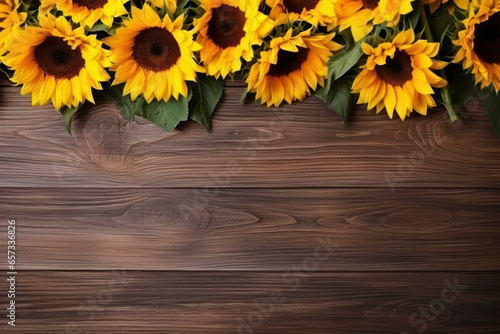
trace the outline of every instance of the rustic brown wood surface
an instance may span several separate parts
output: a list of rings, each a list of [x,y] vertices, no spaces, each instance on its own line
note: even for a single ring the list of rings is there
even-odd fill
[[[316,98],[274,110],[248,103],[243,106],[238,103],[244,88],[241,81],[228,82],[209,134],[192,121],[168,134],[140,117],[128,124],[112,104],[98,98],[99,106],[87,106],[74,117],[71,137],[60,115],[49,106],[32,108],[28,97],[19,96],[20,89],[0,80],[0,208],[3,229],[0,246],[7,253],[7,219],[17,220],[16,328],[9,327],[4,313],[0,333],[380,333],[500,333],[500,138],[495,135],[480,100],[474,98],[461,113],[461,121],[452,125],[443,109],[432,110],[427,117],[417,116],[403,122],[367,112],[362,106],[356,107],[347,125]],[[8,287],[4,276],[1,280],[2,305],[6,306]],[[7,259],[0,266],[7,277]]]

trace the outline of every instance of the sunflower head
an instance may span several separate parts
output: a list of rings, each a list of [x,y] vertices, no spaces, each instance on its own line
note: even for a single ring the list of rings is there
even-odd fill
[[[130,0],[41,0],[39,11],[40,15],[46,15],[51,9],[56,8],[61,11],[62,11],[65,16],[71,16],[72,21],[76,23],[80,23],[82,26],[91,27],[99,20],[109,27],[112,26],[114,18],[128,14],[124,4]]]
[[[355,40],[358,41],[370,33],[375,25],[385,23],[391,27],[395,27],[398,23],[401,16],[410,13],[413,9],[411,3],[415,0],[338,0],[336,9],[341,31],[350,28]]]
[[[456,57],[453,62],[462,62],[464,69],[470,69],[475,77],[476,84],[480,83],[482,88],[493,84],[497,94],[500,90],[500,0],[490,0],[477,3],[478,7],[470,7],[469,16],[463,22],[465,28],[458,33],[458,39],[453,42],[459,47]]]
[[[27,26],[23,29],[14,29],[12,42],[7,48],[8,53],[3,58],[4,63],[15,71],[11,79],[15,84],[23,85],[21,94],[32,94],[32,105],[42,105],[51,100],[54,106],[59,109],[63,106],[76,106],[86,100],[93,102],[92,88],[102,89],[101,82],[109,80],[109,74],[102,68],[110,65],[107,56],[108,52],[102,48],[102,43],[93,36],[86,36],[82,27],[74,30],[71,25],[63,16],[56,18],[52,16],[41,17],[39,27]]]
[[[337,20],[335,10],[335,4],[338,0],[308,0],[304,1],[300,0],[266,0],[266,3],[271,9],[270,15],[271,19],[275,20],[277,25],[283,24],[289,21],[293,22],[299,20],[306,21],[315,27],[319,25],[326,26],[330,31],[337,26]]]
[[[5,45],[8,44],[11,37],[11,33],[13,28],[18,27],[23,24],[27,17],[26,13],[18,13],[19,4],[19,0],[0,0],[0,54],[3,54],[5,51]]]
[[[175,21],[171,20],[168,15],[163,18],[149,5],[144,5],[142,9],[132,6],[132,17],[124,22],[124,26],[118,29],[115,35],[105,39],[104,43],[111,47],[111,54],[110,59],[112,63],[110,70],[116,72],[113,85],[125,83],[123,95],[130,94],[132,101],[142,94],[149,103],[154,99],[168,101],[172,96],[177,99],[179,95],[187,96],[188,92],[186,81],[196,81],[196,71],[203,72],[203,68],[196,63],[193,52],[201,50],[201,46],[193,40],[193,31],[183,30],[184,15],[179,16]]]
[[[334,51],[340,50],[342,46],[333,41],[334,34],[311,35],[311,29],[293,36],[292,28],[282,37],[272,39],[269,50],[261,52],[258,61],[251,68],[247,79],[248,91],[256,93],[256,98],[270,106],[279,106],[284,100],[290,103],[295,100],[302,100],[309,94],[316,89],[318,84],[323,86],[327,71],[327,61],[332,56]]]
[[[258,11],[258,2],[251,0],[202,0],[201,5],[205,12],[202,17],[194,21],[195,28],[198,32],[197,41],[203,47],[200,53],[200,58],[203,63],[208,75],[227,77],[228,74],[241,70],[241,58],[250,61],[253,56],[253,46],[262,44],[262,39],[274,28],[274,23],[265,15]]]
[[[414,110],[421,114],[426,115],[428,106],[437,106],[432,96],[434,92],[433,87],[442,88],[448,83],[431,70],[441,69],[447,64],[433,59],[438,53],[439,43],[430,43],[424,40],[415,40],[415,32],[411,29],[400,33],[390,42],[385,42],[375,47],[363,43],[363,51],[368,57],[362,71],[356,78],[353,84],[353,93],[359,93],[358,104],[368,104],[368,109],[376,108],[378,114],[384,107],[391,119],[395,109],[402,121]]]

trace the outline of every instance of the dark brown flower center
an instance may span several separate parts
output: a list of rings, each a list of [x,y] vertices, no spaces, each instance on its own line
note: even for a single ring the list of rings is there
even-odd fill
[[[283,0],[283,4],[284,6],[288,11],[289,12],[298,13],[300,14],[303,10],[304,9],[309,10],[314,9],[319,2],[319,0]]]
[[[80,71],[85,65],[85,60],[83,59],[81,51],[79,47],[73,50],[69,44],[62,39],[64,38],[51,36],[46,38],[45,41],[37,46],[34,51],[34,59],[42,70],[48,75],[54,76],[57,79],[67,78],[68,79],[78,75]]]
[[[380,0],[362,0],[363,6],[363,8],[373,10],[378,7],[379,1]]]
[[[278,53],[278,58],[276,64],[271,64],[268,73],[268,75],[277,77],[287,75],[296,70],[300,69],[302,64],[306,61],[309,49],[299,47],[299,52],[292,52],[281,49]]]
[[[208,24],[208,37],[217,45],[222,48],[232,47],[237,46],[242,38],[244,37],[245,33],[243,29],[245,25],[246,21],[245,13],[238,8],[223,4],[219,7],[212,9],[212,16]]]
[[[375,67],[377,74],[381,80],[394,86],[402,86],[406,82],[412,79],[412,73],[413,69],[411,63],[411,57],[404,51],[397,50],[395,53],[394,58],[386,58],[386,64],[382,65],[378,65]]]
[[[93,10],[104,7],[107,4],[108,0],[72,0],[73,3],[81,7],[85,7],[90,10]]]
[[[172,34],[165,29],[158,27],[152,27],[142,31],[135,37],[132,55],[139,65],[145,69],[157,72],[167,70],[171,67],[176,64],[181,55],[180,47]]]
[[[482,60],[487,63],[500,63],[500,12],[493,15],[486,21],[479,24],[475,27],[474,48],[475,52],[478,56]]]

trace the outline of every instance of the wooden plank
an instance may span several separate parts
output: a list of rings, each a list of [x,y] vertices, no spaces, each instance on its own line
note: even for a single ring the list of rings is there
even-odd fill
[[[208,133],[195,123],[187,123],[169,134],[140,117],[128,125],[112,103],[100,101],[98,107],[85,107],[75,118],[72,137],[66,133],[64,123],[59,114],[49,106],[35,108],[30,106],[29,97],[19,96],[19,87],[0,87],[0,157],[0,186],[7,187],[144,187],[197,187],[212,186],[223,179],[227,187],[350,187],[500,187],[500,146],[480,100],[471,101],[463,115],[463,122],[451,124],[444,110],[431,111],[429,117],[417,116],[405,121],[389,120],[387,116],[368,113],[361,105],[355,109],[350,123],[344,126],[339,117],[316,98],[275,110],[252,104],[241,106],[239,100],[243,88],[234,83],[228,85],[213,121],[213,131]]]
[[[228,189],[197,190],[184,189],[6,189],[1,190],[0,211],[6,219],[17,219],[17,269],[68,270],[89,269],[96,270],[119,269],[144,270],[285,270],[317,256],[324,257],[319,263],[318,271],[491,270],[500,270],[499,190],[478,189],[399,189],[393,193],[388,189]],[[1,238],[0,248],[6,248],[6,238]]]
[[[467,273],[460,272],[404,273],[333,273],[301,272],[292,273],[198,272],[38,272],[25,271],[18,273],[16,303],[17,309],[16,330],[25,333],[98,333],[150,332],[159,333],[383,333],[450,333],[456,334],[475,333],[498,333],[500,329],[498,310],[500,306],[500,293],[497,282],[500,278],[499,272]],[[6,325],[4,320],[0,325],[4,330]]]

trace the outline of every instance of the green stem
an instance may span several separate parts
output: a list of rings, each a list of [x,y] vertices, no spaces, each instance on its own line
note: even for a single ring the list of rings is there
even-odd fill
[[[443,101],[452,122],[458,121],[458,116],[453,104],[449,88],[450,87],[446,86],[441,89],[441,93]],[[430,27],[427,15],[426,9],[420,1],[420,21],[423,26],[425,35],[428,41],[432,43],[434,42],[434,38]],[[445,73],[444,69],[440,70],[440,75],[443,79],[447,81],[446,73]]]

